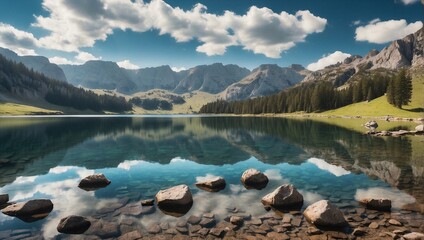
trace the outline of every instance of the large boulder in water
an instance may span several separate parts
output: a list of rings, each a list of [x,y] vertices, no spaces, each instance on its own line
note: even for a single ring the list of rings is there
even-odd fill
[[[111,181],[106,178],[103,174],[95,174],[86,177],[80,181],[78,187],[87,191],[91,191],[94,190],[108,186],[111,182]]]
[[[58,232],[68,234],[81,234],[85,232],[91,226],[91,222],[88,219],[81,216],[72,216],[74,215],[66,217],[60,220],[60,222],[57,227]]]
[[[265,206],[269,206],[280,209],[291,208],[300,208],[303,204],[303,197],[292,184],[284,184],[272,192],[263,197],[261,201]]]
[[[367,208],[370,209],[375,210],[386,211],[390,211],[391,209],[391,200],[389,199],[381,199],[363,198],[365,199],[361,199],[359,202]]]
[[[192,195],[190,190],[187,185],[178,185],[158,192],[155,197],[158,206],[160,210],[166,214],[173,216],[182,216],[186,214],[190,209],[192,207],[193,201]]]
[[[215,177],[201,182],[197,182],[196,185],[199,188],[206,191],[213,192],[217,192],[222,190],[225,189],[226,185],[226,180],[221,177]]]
[[[307,221],[319,227],[342,227],[347,225],[347,223],[342,212],[341,212],[339,208],[327,200],[321,200],[307,207],[303,213]]]
[[[15,216],[26,222],[32,222],[46,217],[53,209],[53,204],[51,200],[45,199],[34,199],[36,200],[31,200],[27,202],[23,202],[10,205],[3,209],[2,210],[3,213],[10,216]]]
[[[258,170],[253,168],[247,170],[242,174],[241,181],[246,188],[247,189],[257,189],[259,190],[265,188],[269,181],[267,176]]]

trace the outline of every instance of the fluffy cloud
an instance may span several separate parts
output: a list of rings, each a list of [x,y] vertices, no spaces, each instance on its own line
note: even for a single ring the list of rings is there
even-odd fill
[[[356,28],[356,34],[355,39],[358,41],[367,41],[373,43],[386,43],[395,40],[400,39],[406,36],[419,30],[423,25],[422,21],[417,21],[413,23],[408,24],[404,19],[399,20],[395,20],[381,21],[377,19],[379,21],[372,21],[367,25]]]
[[[63,57],[59,57],[57,56],[49,58],[50,63],[61,64],[80,65],[88,61],[93,60],[99,60],[103,59],[101,57],[97,57],[87,52],[80,52],[74,57],[74,61],[68,59]]]
[[[49,58],[49,61],[52,63],[60,65],[75,65],[78,63],[69,60],[65,58],[56,56],[54,57]]]
[[[346,59],[346,58],[351,56],[350,54],[341,52],[342,51],[336,51],[333,53],[323,57],[316,62],[312,63],[307,66],[307,70],[308,69],[312,71],[316,71],[324,68],[327,66],[341,62]]]
[[[137,65],[132,63],[128,60],[122,60],[124,61],[117,62],[118,66],[122,67],[120,68],[131,69],[137,69],[141,68]]]
[[[75,59],[80,62],[85,62],[93,60],[101,60],[101,57],[96,57],[93,55],[87,52],[79,52],[77,56],[76,55]]]
[[[114,29],[129,30],[137,32],[144,32],[154,29],[158,30],[160,35],[169,34],[178,42],[185,42],[195,39],[201,43],[196,50],[210,56],[224,54],[229,46],[241,46],[245,49],[273,58],[281,57],[282,52],[292,47],[297,43],[304,41],[309,34],[322,32],[326,26],[327,20],[314,15],[308,11],[298,11],[294,15],[286,12],[274,13],[271,9],[251,7],[245,15],[240,15],[227,11],[222,15],[207,13],[207,7],[201,4],[196,4],[191,10],[184,10],[178,7],[173,7],[162,0],[153,0],[149,2],[125,0],[93,0],[89,1],[43,0],[43,8],[50,14],[46,16],[36,16],[36,21],[33,25],[49,31],[49,35],[42,37],[39,41],[43,47],[70,52],[77,51],[83,47],[92,47],[96,41],[106,40],[108,35],[113,34]]]
[[[6,24],[0,22],[0,47],[8,48],[14,51],[19,55],[36,55],[34,50],[38,45],[38,40],[30,33],[23,31],[17,29],[10,25]]]
[[[418,2],[420,1],[418,0],[400,0],[406,5],[412,4]]]
[[[187,70],[187,68],[183,67],[171,67],[172,70],[176,72],[179,72]]]

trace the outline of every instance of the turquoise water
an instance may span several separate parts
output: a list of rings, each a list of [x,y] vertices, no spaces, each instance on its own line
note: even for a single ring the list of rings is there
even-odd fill
[[[267,213],[260,202],[262,197],[284,183],[293,183],[304,196],[305,206],[318,200],[328,199],[337,204],[342,208],[357,207],[357,199],[365,197],[391,197],[395,209],[424,205],[423,188],[423,165],[415,151],[412,138],[376,138],[335,126],[308,120],[303,121],[271,118],[181,117],[162,116],[158,117],[65,118],[0,118],[0,194],[8,193],[12,201],[17,202],[38,198],[53,199],[54,209],[47,218],[31,223],[26,223],[18,219],[0,214],[0,232],[15,229],[29,229],[33,232],[41,232],[43,237],[51,238],[57,235],[56,226],[60,219],[69,215],[98,216],[118,222],[129,215],[145,227],[154,222],[175,221],[175,217],[169,216],[154,208],[140,214],[130,213],[111,207],[120,202],[126,207],[138,206],[140,200],[153,198],[158,191],[178,184],[187,184],[193,193],[194,205],[184,217],[210,212],[214,213],[218,219],[224,219],[235,207],[240,212],[257,216]],[[264,172],[271,180],[264,190],[246,190],[240,182],[241,173],[248,168],[256,168]],[[94,173],[102,173],[113,182],[107,187],[90,193],[80,189],[76,186],[82,178]],[[195,187],[195,182],[212,176],[223,176],[227,182],[226,189],[217,193],[205,192]]]

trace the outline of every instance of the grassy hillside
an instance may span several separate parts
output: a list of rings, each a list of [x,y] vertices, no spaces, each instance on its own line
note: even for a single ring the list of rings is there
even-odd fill
[[[403,109],[399,109],[388,103],[386,96],[379,97],[369,102],[366,101],[349,105],[338,109],[327,111],[320,114],[322,115],[349,116],[368,116],[372,117],[389,115],[397,117],[412,118],[419,118],[424,117],[424,111],[423,113],[424,103],[424,79],[423,75],[415,75],[413,78],[413,92],[411,102],[408,106],[403,106]]]
[[[41,108],[36,107],[32,106],[14,103],[8,103],[0,102],[0,115],[24,115],[45,114],[52,114],[63,113],[60,111],[58,111]]]

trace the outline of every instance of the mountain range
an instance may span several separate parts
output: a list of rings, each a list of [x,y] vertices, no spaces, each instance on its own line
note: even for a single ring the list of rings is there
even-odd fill
[[[306,69],[300,65],[294,64],[288,67],[281,67],[277,65],[267,64],[262,65],[252,71],[232,64],[226,65],[219,63],[198,66],[179,72],[173,71],[170,66],[162,66],[130,70],[119,67],[116,62],[104,61],[89,61],[81,65],[57,65],[49,62],[47,58],[40,56],[19,56],[9,49],[0,48],[0,54],[10,60],[23,63],[28,68],[41,73],[50,78],[68,82],[75,86],[79,86],[94,89],[114,90],[126,94],[132,94],[138,92],[146,92],[153,89],[161,89],[181,94],[200,91],[216,95],[220,98],[228,100],[239,100],[275,94],[284,89],[303,82],[310,82],[331,81],[336,88],[351,83],[355,76],[364,73],[381,70],[388,71],[403,68],[422,68],[424,64],[424,27],[415,33],[398,40],[394,41],[380,51],[372,50],[365,56],[354,55],[347,58],[344,61],[313,72]]]

